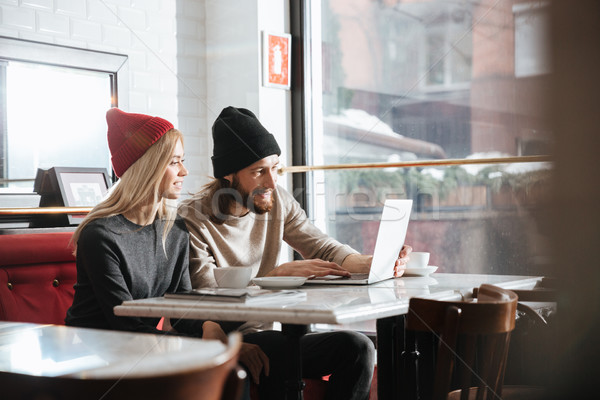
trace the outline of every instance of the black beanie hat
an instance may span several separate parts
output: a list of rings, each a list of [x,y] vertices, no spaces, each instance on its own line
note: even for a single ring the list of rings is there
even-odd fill
[[[270,155],[280,155],[281,151],[273,135],[266,130],[252,112],[243,108],[229,107],[224,108],[213,124],[212,131],[214,145],[212,160],[215,178],[221,178],[229,174],[237,172],[250,165]]]

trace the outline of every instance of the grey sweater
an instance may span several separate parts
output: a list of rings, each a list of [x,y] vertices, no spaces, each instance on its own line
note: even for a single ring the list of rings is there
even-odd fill
[[[94,220],[83,229],[79,238],[76,262],[77,266],[77,279],[73,304],[69,309],[65,321],[67,325],[94,328],[155,333],[165,333],[155,328],[158,322],[157,318],[118,317],[114,315],[113,308],[127,300],[164,296],[165,292],[187,290],[191,289],[188,265],[189,234],[183,221],[178,217],[168,235],[166,242],[166,255],[162,243],[163,221],[157,220],[149,226],[138,226],[120,215]],[[171,321],[177,332],[200,337],[202,321],[182,321]]]

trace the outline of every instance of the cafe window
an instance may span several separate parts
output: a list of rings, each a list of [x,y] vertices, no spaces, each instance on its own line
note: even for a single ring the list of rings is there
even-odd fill
[[[431,251],[431,263],[440,267],[439,272],[479,272],[509,274],[544,274],[547,250],[543,226],[547,220],[548,181],[552,168],[549,152],[550,125],[546,104],[551,68],[547,51],[548,3],[510,0],[467,2],[440,0],[402,1],[360,0],[349,3],[343,0],[307,0],[297,12],[304,16],[300,34],[303,47],[302,80],[306,94],[302,103],[294,96],[294,110],[304,110],[305,154],[297,154],[294,160],[316,168],[304,172],[304,192],[296,185],[295,193],[305,193],[305,207],[311,219],[324,231],[362,252],[372,254],[383,201],[387,198],[411,198],[414,205],[407,240],[416,251]]]
[[[125,82],[123,74],[127,56],[0,37],[0,86],[2,95],[0,99],[0,193],[31,192],[38,168],[47,169],[54,167],[82,167],[102,168],[111,171],[109,150],[106,143],[106,131],[105,112],[112,106],[117,106],[117,87]]]

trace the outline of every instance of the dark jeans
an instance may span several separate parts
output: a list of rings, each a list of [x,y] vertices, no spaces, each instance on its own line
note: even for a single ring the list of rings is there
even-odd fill
[[[330,375],[326,399],[361,400],[368,400],[375,359],[375,351],[373,343],[365,335],[350,331],[337,331],[322,333],[312,333],[305,335],[301,338],[302,370],[304,378],[319,378],[323,376]],[[259,388],[260,399],[275,399],[279,400],[285,398],[285,366],[287,362],[285,358],[285,338],[281,332],[275,331],[266,331],[245,335],[244,342],[259,345],[269,358],[270,374],[267,378],[261,374]]]

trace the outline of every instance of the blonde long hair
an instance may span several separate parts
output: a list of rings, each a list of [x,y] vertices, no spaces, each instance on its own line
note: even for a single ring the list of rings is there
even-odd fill
[[[103,218],[125,213],[150,203],[155,206],[152,214],[156,214],[160,219],[165,221],[162,240],[163,246],[166,253],[166,238],[173,225],[177,213],[176,206],[172,201],[162,197],[160,190],[160,185],[165,172],[172,158],[173,152],[179,140],[183,145],[183,135],[176,129],[172,129],[167,132],[156,142],[133,164],[123,173],[119,181],[112,189],[108,197],[93,208],[73,234],[71,241],[75,254],[77,250],[77,242],[82,231],[92,221]]]

